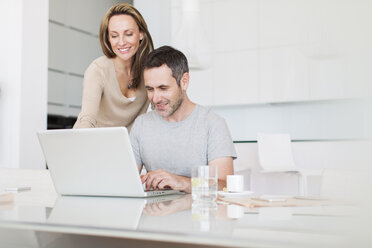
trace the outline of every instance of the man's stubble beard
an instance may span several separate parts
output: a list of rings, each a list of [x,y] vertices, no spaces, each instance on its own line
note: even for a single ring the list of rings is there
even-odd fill
[[[170,110],[169,114],[168,114],[163,118],[167,118],[171,116],[179,109],[182,104],[184,100],[184,96],[182,94],[182,89],[180,89],[179,92],[178,96],[179,96],[177,100],[174,104],[170,105]]]

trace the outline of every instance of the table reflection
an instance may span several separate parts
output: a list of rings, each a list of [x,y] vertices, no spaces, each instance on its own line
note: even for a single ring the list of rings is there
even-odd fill
[[[139,220],[143,209],[146,203],[144,199],[126,198],[96,197],[85,197],[63,196],[58,198],[47,220],[48,223],[53,224],[100,227],[106,227],[128,229],[132,230],[137,229]]]
[[[177,198],[168,200],[166,201],[152,202],[147,202],[142,213],[149,216],[165,216],[181,211],[187,210],[191,208],[192,202],[191,194],[184,194],[186,195],[181,195]]]
[[[15,205],[11,208],[0,209],[0,226],[6,227],[7,225],[38,230],[45,230],[66,233],[97,235],[111,235],[128,238],[139,237],[146,239],[149,233],[172,240],[177,239],[187,243],[190,237],[196,242],[214,244],[220,245],[247,244],[253,240],[271,245],[281,242],[293,247],[297,247],[301,244],[310,244],[314,246],[325,244],[339,245],[342,240],[349,231],[347,227],[354,226],[353,219],[340,216],[330,216],[322,214],[316,214],[320,210],[309,212],[297,207],[295,213],[289,208],[264,208],[254,211],[240,206],[217,202],[193,202],[190,194],[144,198],[94,197],[81,197],[67,196],[59,197],[52,207]],[[8,229],[3,229],[0,233],[0,237],[15,237],[20,235],[8,235]]]

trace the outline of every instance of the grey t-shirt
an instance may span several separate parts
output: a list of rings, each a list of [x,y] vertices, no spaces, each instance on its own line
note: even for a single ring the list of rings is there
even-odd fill
[[[231,157],[236,158],[236,153],[230,133],[224,119],[214,113],[208,108],[198,105],[196,105],[193,111],[185,120],[178,122],[167,122],[154,110],[137,118],[131,130],[130,135],[133,151],[138,165],[144,165],[147,171],[152,171],[162,169],[177,175],[190,177],[191,171],[191,167],[197,165],[207,165],[209,161],[223,157]]]

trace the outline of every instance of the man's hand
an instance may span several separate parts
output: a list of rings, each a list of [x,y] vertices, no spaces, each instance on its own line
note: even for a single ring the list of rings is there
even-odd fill
[[[176,175],[163,170],[156,170],[154,171],[149,172],[146,174],[141,176],[142,183],[146,183],[146,190],[148,190],[152,187],[154,189],[165,189],[169,188],[186,192],[187,193],[191,193],[191,182],[190,178]]]

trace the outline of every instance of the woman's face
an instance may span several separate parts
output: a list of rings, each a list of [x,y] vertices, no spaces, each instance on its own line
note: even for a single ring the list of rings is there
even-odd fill
[[[132,16],[122,14],[124,15],[116,15],[110,18],[108,25],[108,31],[109,41],[111,45],[113,51],[117,56],[119,58],[125,61],[131,60],[136,53],[138,49],[139,45],[139,41],[143,38],[143,33],[139,31],[139,28]]]

